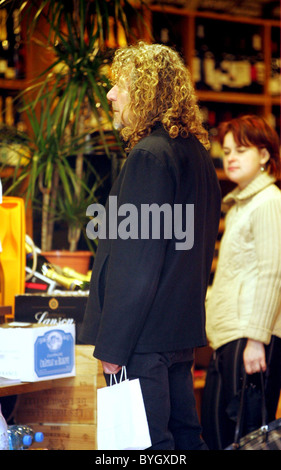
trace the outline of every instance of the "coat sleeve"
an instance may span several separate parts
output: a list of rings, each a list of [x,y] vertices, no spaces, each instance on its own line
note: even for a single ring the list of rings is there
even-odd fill
[[[127,210],[128,215],[123,212],[123,216],[118,217],[118,227],[123,234],[117,233],[117,238],[112,240],[109,258],[101,320],[97,337],[94,354],[98,359],[121,365],[126,365],[139,337],[153,301],[157,288],[165,256],[166,245],[169,240],[164,238],[161,231],[159,239],[142,239],[141,234],[141,209],[146,205],[157,204],[160,208],[164,203],[172,206],[174,198],[174,185],[173,180],[166,166],[154,156],[145,150],[137,150],[129,156],[117,201],[118,210]],[[124,239],[124,229],[125,225],[132,236]],[[139,235],[134,239],[137,231]],[[134,207],[134,212],[129,210]],[[136,220],[136,209],[138,216]]]
[[[244,336],[269,344],[273,328],[281,309],[281,244],[280,240],[281,226],[281,198],[276,198],[265,202],[256,209],[253,214],[253,234],[257,259],[258,277],[252,314]]]

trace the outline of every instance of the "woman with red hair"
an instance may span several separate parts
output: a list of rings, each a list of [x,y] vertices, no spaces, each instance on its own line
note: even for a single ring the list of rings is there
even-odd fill
[[[235,423],[244,368],[248,381],[247,393],[252,396],[251,403],[251,418],[248,410],[243,431],[243,435],[260,426],[260,372],[264,373],[268,421],[274,420],[279,399],[281,382],[281,192],[276,183],[280,177],[280,156],[278,135],[262,118],[255,116],[243,116],[221,124],[219,131],[219,137],[224,153],[223,164],[227,177],[238,186],[223,199],[222,211],[226,213],[225,230],[221,242],[218,263],[213,283],[206,301],[206,328],[209,342],[214,352],[208,370],[202,408],[203,436],[210,449],[223,449],[234,440]],[[254,406],[254,396],[258,399]]]

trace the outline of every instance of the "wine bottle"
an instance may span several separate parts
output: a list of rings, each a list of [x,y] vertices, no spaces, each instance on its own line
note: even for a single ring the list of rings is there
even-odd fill
[[[252,77],[251,91],[254,93],[262,93],[263,91],[265,80],[265,66],[263,54],[262,49],[262,39],[260,34],[256,33],[252,37],[252,66],[254,70],[254,73]]]
[[[252,84],[251,71],[251,65],[247,51],[247,47],[245,38],[237,38],[238,43],[237,46],[237,51],[235,61],[235,81],[234,79],[235,87],[235,91],[239,91],[246,92]]]
[[[75,278],[80,281],[85,282],[90,282],[91,272],[89,272],[85,275],[81,273],[80,273],[73,269],[69,267],[63,267],[62,270],[62,274],[66,276],[67,277]]]
[[[210,89],[206,82],[206,71],[204,66],[205,62],[205,57],[208,51],[208,47],[206,43],[205,32],[205,25],[201,23],[197,25],[196,38],[196,54],[193,61],[193,78],[196,84],[196,89],[201,90]]]
[[[233,81],[235,65],[234,66],[235,60],[234,54],[231,51],[227,46],[228,41],[226,40],[229,38],[226,38],[224,51],[222,53],[220,66],[221,72],[221,77],[222,91],[233,91]]]
[[[25,50],[23,42],[21,33],[20,12],[17,8],[13,12],[13,33],[15,38],[14,53],[14,60],[15,72],[16,78],[21,79],[25,78]]]
[[[7,66],[5,74],[5,78],[7,79],[14,80],[16,77],[16,73],[14,61],[14,56],[15,38],[13,24],[13,19],[12,15],[9,14],[6,22],[7,40],[8,44],[7,45]]]
[[[9,97],[6,97],[6,104],[5,117],[5,121],[8,126],[13,126],[14,124],[13,104],[13,99],[11,96],[7,96]]]
[[[271,68],[269,82],[269,93],[272,95],[280,95],[281,89],[281,73],[280,44],[280,34],[278,28],[272,28],[271,49]]]
[[[280,95],[281,89],[281,78],[280,80],[281,72],[281,62],[280,58],[278,58],[272,57],[271,62],[271,74],[269,82],[269,92],[272,96],[276,95]]]
[[[204,69],[205,85],[211,89],[216,91],[220,91],[220,89],[217,89],[217,85],[219,84],[216,79],[216,78],[215,58],[213,53],[211,50],[207,50],[204,55]]]
[[[201,25],[197,25],[197,32],[195,42],[195,46],[194,55],[192,61],[192,77],[197,89],[201,89],[202,87],[202,83],[201,64],[201,59],[199,51],[200,46],[199,41],[199,39],[202,33],[200,27],[205,28]]]
[[[84,290],[88,290],[89,288],[89,283],[78,280],[77,279],[69,278],[58,273],[53,267],[50,263],[46,264],[43,264],[42,269],[42,273],[48,278],[55,281],[58,284],[62,286],[71,291]]]
[[[9,44],[8,45],[7,28],[6,24],[7,22],[7,13],[6,9],[0,9],[0,78],[5,78],[7,67],[7,51]]]
[[[82,290],[84,291],[89,289],[89,278],[85,276],[83,279],[82,274],[79,274],[72,270],[73,277],[66,276],[63,270],[68,268],[61,268],[51,263],[35,248],[35,252],[31,250],[30,246],[26,245],[26,265],[31,269],[36,272],[43,275],[49,279],[53,280],[60,286],[68,290],[74,291],[75,290]]]

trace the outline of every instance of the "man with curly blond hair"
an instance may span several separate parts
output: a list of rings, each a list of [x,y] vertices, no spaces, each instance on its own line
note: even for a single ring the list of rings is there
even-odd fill
[[[110,374],[119,374],[122,366],[126,366],[128,378],[140,378],[153,449],[206,449],[200,436],[201,430],[196,411],[191,370],[193,362],[193,348],[206,345],[205,326],[205,295],[208,284],[220,214],[221,195],[214,167],[207,150],[209,146],[207,134],[203,127],[190,75],[177,52],[164,45],[139,43],[116,51],[112,66],[114,85],[107,95],[113,109],[115,127],[119,129],[128,151],[128,157],[110,193],[103,218],[103,228],[99,233],[99,242],[94,264],[89,297],[80,338],[83,342],[95,345],[94,356],[100,359],[108,382]]]

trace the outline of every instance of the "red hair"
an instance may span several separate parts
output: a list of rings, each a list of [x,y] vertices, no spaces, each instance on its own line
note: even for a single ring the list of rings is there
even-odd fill
[[[218,135],[221,145],[223,145],[224,138],[227,133],[231,132],[237,145],[248,147],[252,146],[260,149],[265,148],[269,153],[270,157],[267,163],[268,173],[274,175],[278,180],[280,176],[280,159],[279,138],[277,132],[261,117],[254,115],[245,115],[220,124],[218,131]]]

